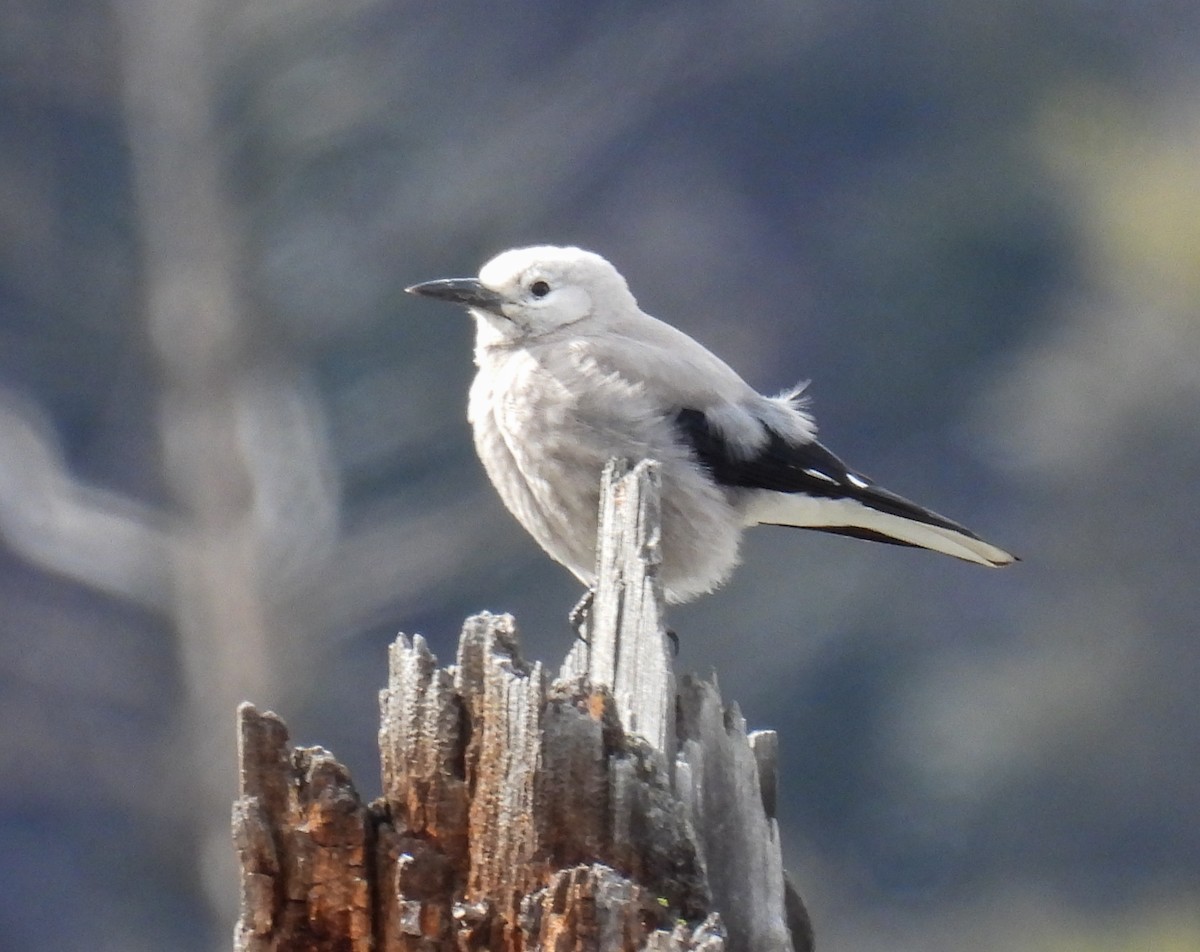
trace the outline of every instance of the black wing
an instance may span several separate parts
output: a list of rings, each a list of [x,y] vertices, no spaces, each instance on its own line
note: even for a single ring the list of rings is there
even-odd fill
[[[929,525],[951,530],[974,539],[979,537],[962,526],[882,488],[850,469],[836,456],[816,441],[798,445],[788,441],[763,423],[768,439],[763,448],[750,458],[743,458],[733,453],[721,434],[712,427],[702,411],[686,408],[678,411],[675,418],[677,433],[718,484],[786,493],[800,493],[819,498],[854,500],[874,510]],[[865,528],[853,526],[811,527],[821,531],[902,545],[914,545]]]

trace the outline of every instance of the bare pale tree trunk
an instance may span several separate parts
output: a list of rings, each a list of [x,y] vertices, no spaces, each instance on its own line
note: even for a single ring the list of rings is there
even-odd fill
[[[147,334],[157,360],[158,424],[165,482],[176,506],[170,522],[169,610],[176,636],[184,688],[176,722],[197,764],[214,763],[230,755],[229,738],[211,729],[219,715],[251,691],[273,691],[272,679],[280,675],[270,649],[261,567],[262,535],[253,510],[261,493],[250,467],[240,417],[254,362],[246,332],[249,321],[239,287],[237,233],[224,189],[222,139],[216,118],[211,34],[222,6],[217,0],[122,0],[116,5],[122,28],[124,87],[142,257],[141,276]],[[229,796],[212,771],[200,770],[185,796],[171,799],[183,805],[208,883],[221,881],[213,873],[224,867],[218,807]],[[227,907],[229,897],[208,893],[214,909]]]
[[[321,748],[293,749],[282,720],[245,704],[239,709],[241,794],[234,808],[234,837],[241,864],[242,906],[234,941],[237,950],[376,950],[380,952],[516,952],[524,950],[803,952],[813,947],[807,916],[784,876],[774,811],[776,737],[771,731],[748,734],[737,708],[724,708],[714,683],[686,676],[676,692],[663,623],[658,567],[659,503],[657,465],[646,461],[632,469],[615,462],[605,473],[598,583],[588,643],[576,645],[557,679],[520,657],[513,619],[484,613],[467,620],[453,666],[440,667],[420,636],[400,637],[391,648],[388,686],[381,694],[382,798],[368,806],[357,795],[346,770]]]

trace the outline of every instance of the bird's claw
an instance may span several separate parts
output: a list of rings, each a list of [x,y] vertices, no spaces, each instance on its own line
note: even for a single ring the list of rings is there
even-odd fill
[[[586,629],[595,598],[595,588],[589,587],[568,614],[568,622],[580,640],[587,642]]]

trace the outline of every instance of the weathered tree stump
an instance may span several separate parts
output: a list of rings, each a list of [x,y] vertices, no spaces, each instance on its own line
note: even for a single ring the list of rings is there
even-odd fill
[[[292,748],[282,720],[244,703],[239,710],[241,781],[233,816],[234,839],[241,863],[242,905],[234,947],[245,952],[308,950],[396,952],[584,952],[803,952],[813,946],[806,913],[784,877],[774,811],[776,739],[774,732],[748,733],[737,709],[724,707],[714,683],[687,676],[676,692],[657,576],[659,512],[657,466],[614,463],[605,471],[597,592],[588,623],[590,641],[574,646],[557,680],[519,656],[514,620],[485,613],[467,619],[454,666],[440,668],[421,637],[400,636],[390,649],[388,686],[381,693],[382,798],[364,806],[343,767],[321,748]]]

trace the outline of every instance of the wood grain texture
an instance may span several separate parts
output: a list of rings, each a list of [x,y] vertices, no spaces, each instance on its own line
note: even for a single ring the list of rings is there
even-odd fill
[[[283,721],[244,704],[240,710],[241,793],[234,809],[234,838],[242,869],[242,911],[234,938],[237,950],[376,950],[380,952],[593,952],[807,952],[812,936],[802,904],[783,876],[775,812],[778,742],[772,731],[749,735],[737,707],[725,707],[713,682],[685,676],[677,693],[657,576],[658,480],[655,465],[614,463],[606,473],[596,599],[589,619],[590,641],[574,646],[557,680],[521,657],[513,618],[485,613],[466,620],[453,666],[441,667],[421,636],[400,636],[390,648],[388,686],[380,693],[382,797],[364,806],[343,767],[321,748],[292,748]]]
[[[242,911],[235,933],[235,949],[256,952],[281,949],[326,952],[364,952],[372,948],[372,908],[368,858],[371,823],[344,767],[322,748],[291,748],[285,724],[272,713],[261,714],[250,704],[239,707],[240,795],[233,809],[233,835],[241,866]]]

